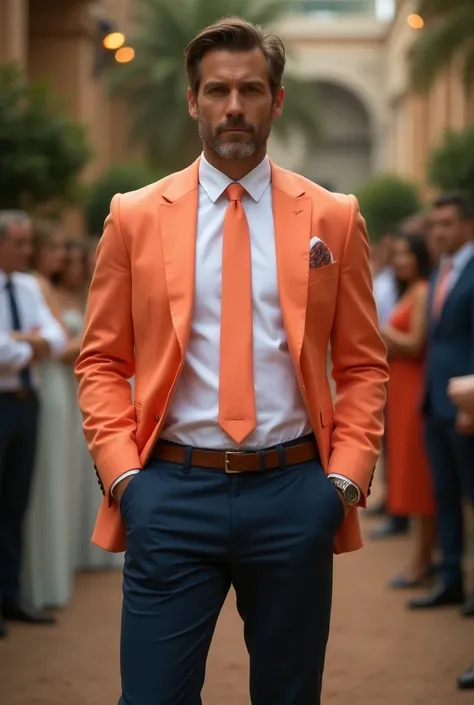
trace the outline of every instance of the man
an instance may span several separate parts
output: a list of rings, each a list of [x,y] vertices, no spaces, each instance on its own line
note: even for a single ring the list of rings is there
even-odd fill
[[[452,378],[449,383],[448,392],[451,400],[458,410],[458,426],[460,424],[462,428],[466,429],[466,432],[471,433],[474,426],[474,374],[462,377]],[[463,690],[474,689],[474,666],[473,665],[459,676],[457,682],[459,688]]]
[[[39,406],[37,393],[38,379],[34,364],[38,359],[61,352],[66,342],[66,337],[59,324],[49,311],[34,276],[22,273],[28,266],[32,251],[30,222],[25,213],[13,211],[0,211],[0,606],[0,637],[5,637],[6,631],[2,618],[41,624],[53,622],[52,618],[28,605],[20,598],[20,574],[22,562],[22,533],[24,517],[28,506],[34,466]]]
[[[438,540],[442,555],[438,581],[428,594],[412,600],[408,605],[415,609],[461,604],[465,598],[462,565],[463,543],[463,520],[462,503],[463,495],[474,503],[474,430],[463,428],[463,419],[448,395],[449,380],[453,377],[474,373],[474,242],[474,206],[468,197],[461,193],[441,195],[434,204],[432,216],[432,237],[434,246],[442,255],[439,268],[432,281],[429,308],[429,333],[426,372],[426,389],[424,403],[426,418],[426,441],[433,477],[437,508]],[[474,614],[474,600],[466,601],[463,612],[466,616]]]
[[[377,310],[379,326],[383,327],[388,321],[397,301],[398,295],[396,278],[392,265],[393,242],[397,234],[397,228],[391,227],[384,233],[377,244],[377,268],[373,275],[373,293]],[[379,504],[366,510],[366,515],[371,517],[384,516],[382,522],[370,532],[370,537],[376,539],[389,537],[408,531],[408,522],[405,516],[387,516],[385,498]],[[387,470],[386,463],[384,461],[385,478],[386,480]]]
[[[105,494],[93,540],[109,550],[126,550],[121,655],[123,705],[198,705],[207,654],[218,615],[231,585],[235,588],[251,662],[251,694],[253,705],[315,705],[319,701],[330,614],[333,553],[359,549],[361,542],[356,505],[364,505],[380,444],[387,377],[386,350],[379,336],[370,279],[366,233],[354,198],[332,194],[268,161],[265,150],[272,123],[283,109],[284,50],[279,38],[233,17],[203,30],[186,48],[189,112],[199,125],[204,154],[189,168],[137,192],[114,197],[101,241],[89,299],[84,344],[76,366],[85,431]],[[331,342],[337,393],[335,411],[326,372],[327,349]],[[134,404],[128,379],[135,375]]]
[[[378,258],[379,266],[373,278],[373,290],[378,316],[380,326],[384,326],[387,322],[396,304],[398,297],[397,284],[392,265],[392,258],[393,242],[397,232],[395,227],[383,235],[378,245]]]

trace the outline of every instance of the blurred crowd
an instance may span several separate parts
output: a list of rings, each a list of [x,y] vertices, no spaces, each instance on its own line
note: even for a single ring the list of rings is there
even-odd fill
[[[77,401],[76,382],[73,366],[80,348],[87,291],[95,260],[96,241],[69,239],[58,225],[50,222],[33,222],[22,212],[0,212],[0,595],[3,615],[8,618],[41,623],[55,621],[45,609],[66,606],[73,592],[75,572],[81,570],[121,566],[124,557],[106,553],[89,543],[101,497],[82,431],[82,420]],[[0,618],[0,636],[7,633]]]
[[[387,228],[386,234],[372,249],[374,291],[382,335],[387,345],[390,367],[384,450],[385,498],[381,505],[369,509],[368,514],[384,516],[371,537],[381,539],[411,530],[412,548],[405,567],[390,580],[388,588],[400,590],[427,589],[423,593],[408,600],[407,605],[412,611],[449,606],[460,606],[463,617],[474,617],[474,585],[467,585],[465,551],[466,536],[473,541],[465,527],[465,520],[474,502],[474,205],[464,193],[446,193],[437,198],[429,212]],[[458,678],[460,688],[474,688],[474,669],[470,668]]]

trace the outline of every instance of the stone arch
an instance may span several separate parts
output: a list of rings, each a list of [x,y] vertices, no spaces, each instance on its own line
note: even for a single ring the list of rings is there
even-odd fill
[[[362,100],[355,92],[340,84],[332,81],[322,80],[312,82],[312,88],[317,92],[321,111],[322,136],[313,144],[306,142],[301,172],[307,177],[331,190],[342,192],[352,192],[372,174],[373,128],[373,117]]]
[[[356,70],[349,64],[346,69],[342,69],[340,65],[331,66],[328,61],[319,62],[315,56],[312,62],[307,61],[299,63],[294,68],[299,76],[315,84],[323,83],[336,85],[343,89],[360,101],[370,117],[373,131],[375,136],[384,131],[386,120],[386,106],[382,83],[369,74],[364,75],[360,70]]]

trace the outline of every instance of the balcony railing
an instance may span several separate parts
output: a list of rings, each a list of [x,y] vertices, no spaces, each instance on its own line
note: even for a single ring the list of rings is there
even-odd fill
[[[376,12],[376,0],[293,0],[289,3],[290,9],[296,12],[306,14],[331,15],[350,14],[357,15],[370,15],[375,16]]]

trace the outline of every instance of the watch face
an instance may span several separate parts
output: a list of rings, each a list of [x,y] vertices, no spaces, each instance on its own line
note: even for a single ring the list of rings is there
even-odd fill
[[[356,504],[359,500],[359,492],[357,488],[352,484],[347,486],[344,492],[344,496],[347,503],[351,505]]]

